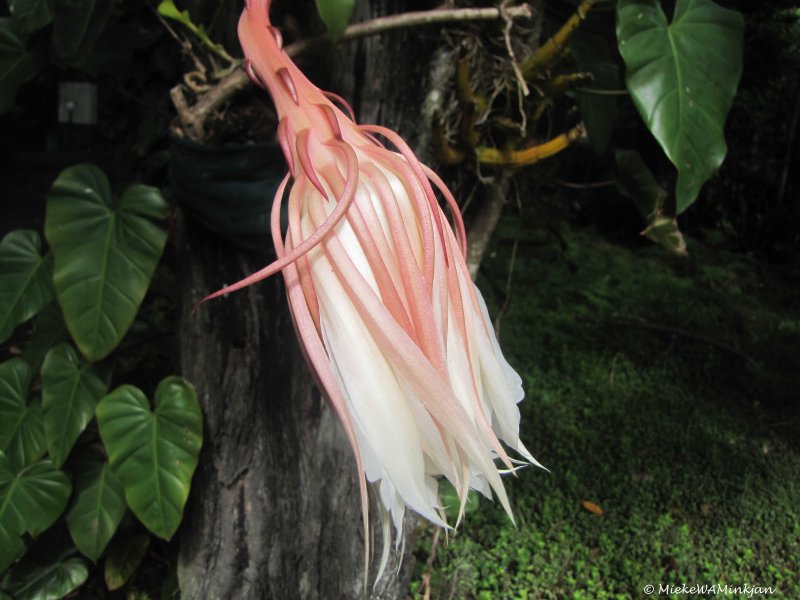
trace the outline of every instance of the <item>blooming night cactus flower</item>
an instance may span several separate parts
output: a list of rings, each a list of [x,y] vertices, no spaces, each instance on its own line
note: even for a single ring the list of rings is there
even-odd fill
[[[290,169],[275,195],[271,216],[273,241],[279,258],[257,273],[208,297],[214,297],[248,286],[281,270],[297,334],[323,393],[340,420],[354,452],[358,468],[365,529],[367,525],[367,479],[378,487],[384,527],[384,551],[380,571],[388,557],[390,518],[402,539],[402,520],[407,506],[441,528],[448,526],[438,493],[438,478],[448,478],[460,495],[462,512],[470,487],[491,497],[492,490],[510,516],[511,512],[495,459],[511,470],[515,469],[500,440],[530,463],[537,464],[519,439],[519,402],[524,396],[520,378],[502,357],[483,299],[469,277],[465,261],[465,233],[458,206],[441,179],[418,161],[407,144],[395,133],[383,127],[359,124],[330,100],[336,96],[322,92],[307,79],[283,51],[281,33],[269,23],[269,0],[250,0],[239,22],[239,37],[246,56],[246,69],[254,83],[269,90],[279,115],[278,138]],[[437,201],[434,186],[449,205],[455,224],[454,231]],[[289,183],[287,232],[280,229],[281,205]],[[398,152],[384,148],[376,136],[388,139]]]

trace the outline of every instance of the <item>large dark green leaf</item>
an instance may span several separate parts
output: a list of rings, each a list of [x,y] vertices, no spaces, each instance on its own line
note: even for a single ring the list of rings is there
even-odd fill
[[[676,254],[684,257],[687,253],[685,240],[678,227],[675,216],[674,203],[670,203],[668,193],[658,182],[638,152],[634,150],[616,150],[615,155],[617,166],[617,184],[621,193],[632,199],[648,224],[641,234]]]
[[[156,388],[154,413],[144,393],[127,384],[114,390],[100,402],[97,408],[97,416],[101,437],[108,452],[111,465],[123,482],[128,505],[145,526],[156,535],[165,539],[171,538],[180,523],[202,443],[202,417],[194,390],[190,384],[180,377],[167,377]]]
[[[75,478],[75,493],[72,504],[67,513],[66,520],[72,538],[77,548],[86,556],[96,562],[102,554],[117,528],[126,510],[123,484],[110,469],[109,464],[96,462],[92,464],[85,464]]]
[[[38,372],[47,353],[53,347],[58,344],[69,340],[69,336],[60,307],[57,301],[53,301],[33,318],[33,330],[21,356],[31,367],[32,372]]]
[[[72,167],[62,172],[51,188],[47,204],[45,232],[54,256],[54,283],[68,329],[83,355],[91,361],[102,359],[116,347],[132,323],[147,289],[166,242],[166,231],[157,221],[166,218],[167,206],[158,189],[137,184],[128,188],[119,199],[112,199],[109,183],[102,171],[93,165],[82,164]]]
[[[317,9],[321,19],[328,29],[328,33],[333,41],[338,41],[341,37],[348,25],[355,5],[355,0],[316,0]]]
[[[135,572],[144,557],[150,542],[150,536],[146,533],[141,533],[130,537],[115,538],[109,548],[105,561],[104,576],[107,587],[113,591],[123,586]]]
[[[49,24],[53,21],[55,14],[55,4],[54,0],[10,0],[9,5],[10,11],[20,31],[25,34],[29,34],[42,28]]]
[[[0,18],[0,114],[7,112],[14,106],[14,102],[18,88],[36,74],[42,66],[40,58],[29,50],[23,38],[16,29],[13,19],[7,18]]]
[[[77,589],[87,580],[89,572],[87,563],[79,557],[71,556],[75,549],[70,549],[51,561],[43,564],[25,559],[20,565],[16,566],[3,582],[3,586],[12,594],[15,600],[58,600],[67,596]]]
[[[641,214],[645,219],[650,220],[658,213],[664,212],[665,203],[668,199],[668,193],[658,182],[652,172],[647,166],[639,153],[634,150],[625,150],[619,149],[614,152],[617,166],[617,186],[622,194],[632,199]]]
[[[0,342],[6,341],[17,325],[31,318],[50,302],[53,296],[52,275],[52,256],[41,257],[41,241],[38,233],[32,230],[16,230],[6,235],[0,243]]]
[[[740,78],[742,66],[743,17],[737,12],[721,8],[710,0],[677,0],[673,21],[668,23],[659,0],[620,0],[617,9],[617,30],[618,46],[627,66],[627,85],[636,106],[648,127],[678,170],[676,197],[678,214],[693,203],[703,185],[723,161],[727,150],[722,130]]]
[[[96,404],[107,393],[107,385],[94,369],[80,358],[71,345],[65,343],[52,348],[46,357],[42,366],[42,405],[46,438],[49,455],[56,467],[60,467],[68,456],[77,438],[94,416]]]
[[[63,512],[71,491],[70,482],[64,473],[56,469],[48,459],[27,466],[16,474],[4,453],[0,452],[0,572],[8,567],[19,554],[24,547],[20,538],[26,532],[35,536],[46,530]]]
[[[15,471],[35,461],[46,452],[43,417],[41,407],[34,403],[29,404],[27,400],[32,374],[29,366],[23,359],[15,358],[0,364],[0,451],[3,451]]]

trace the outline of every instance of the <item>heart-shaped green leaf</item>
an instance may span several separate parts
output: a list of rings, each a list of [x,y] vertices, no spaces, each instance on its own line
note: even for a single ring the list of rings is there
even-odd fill
[[[615,155],[617,166],[617,184],[621,193],[632,199],[647,223],[646,229],[641,232],[644,236],[661,245],[671,252],[680,256],[687,256],[685,239],[679,229],[674,214],[674,205],[669,202],[669,194],[659,183],[638,152],[634,150],[616,150]]]
[[[119,200],[112,199],[109,183],[102,171],[93,165],[82,164],[72,167],[62,172],[51,188],[47,203],[45,232],[54,256],[54,283],[68,329],[83,355],[92,362],[104,358],[117,346],[132,323],[147,290],[166,241],[166,230],[156,222],[166,217],[167,205],[157,188],[135,184],[128,188]]]
[[[638,152],[634,150],[625,150],[619,149],[614,152],[617,168],[617,186],[622,194],[632,199],[641,214],[646,220],[651,221],[656,214],[663,213],[665,204],[668,198],[668,193],[659,183]]]
[[[73,556],[74,550],[70,548],[56,557],[50,562],[43,564],[25,559],[20,565],[16,566],[3,581],[3,586],[12,594],[15,600],[59,600],[66,597],[81,586],[87,580],[89,572],[87,563],[79,557]]]
[[[42,366],[42,406],[44,413],[44,423],[48,452],[56,467],[60,467],[68,456],[77,438],[94,416],[96,404],[107,392],[107,384],[96,372],[94,368],[87,364],[80,358],[71,345],[65,343],[52,348],[48,353]]]
[[[31,318],[50,302],[53,296],[52,275],[52,258],[49,254],[45,259],[41,255],[41,241],[38,233],[32,230],[16,230],[6,235],[0,243],[0,342],[6,341],[17,325]]]
[[[676,194],[678,214],[694,202],[702,186],[722,162],[727,151],[723,129],[740,77],[742,68],[743,18],[738,12],[721,8],[710,0],[677,0],[672,22],[668,23],[659,0],[620,0],[617,9],[617,30],[618,46],[627,67],[627,85],[636,106],[648,127],[678,171]]]
[[[202,417],[194,389],[182,378],[173,376],[165,379],[158,385],[155,395],[155,411],[152,411],[146,396],[138,389],[127,384],[114,390],[99,403],[96,411],[101,437],[108,452],[111,466],[123,482],[128,505],[144,525],[157,536],[168,539],[175,533],[181,520],[202,443]]]
[[[67,513],[66,520],[72,538],[77,548],[86,556],[96,562],[102,554],[115,532],[126,510],[123,484],[111,470],[107,463],[85,464],[75,478],[75,493],[72,504]]]
[[[41,58],[36,54],[30,52],[24,40],[16,28],[14,19],[3,17],[0,21],[0,114],[7,112],[13,107],[17,91],[20,85],[30,79],[38,72],[42,65]]]
[[[10,0],[9,3],[10,12],[22,33],[27,34],[37,31],[49,24],[53,21],[55,14],[55,4],[54,0]]]
[[[355,5],[355,0],[316,0],[317,9],[321,19],[328,29],[328,34],[334,42],[338,41],[342,36],[350,21]]]
[[[141,533],[131,537],[124,537],[114,540],[110,546],[105,561],[104,576],[107,587],[112,591],[118,589],[124,585],[135,572],[142,560],[148,548],[150,540],[149,534]]]
[[[32,374],[29,366],[23,359],[15,358],[0,364],[0,451],[4,452],[12,468],[16,471],[40,458],[46,451],[43,414],[40,406],[34,403],[29,404],[27,400]]]
[[[33,373],[39,371],[46,355],[49,350],[58,344],[70,340],[61,309],[57,301],[52,301],[33,318],[33,330],[21,356],[31,367]]]
[[[65,474],[55,468],[48,459],[27,466],[16,474],[4,453],[0,452],[0,543],[0,571],[6,569],[24,547],[20,538],[26,532],[35,536],[46,530],[63,512],[71,491],[71,485]]]

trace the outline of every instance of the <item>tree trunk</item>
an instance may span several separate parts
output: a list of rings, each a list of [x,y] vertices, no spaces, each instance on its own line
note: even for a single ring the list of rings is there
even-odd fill
[[[371,564],[369,582],[364,588],[364,543],[354,458],[339,425],[314,386],[298,348],[284,296],[280,275],[192,311],[197,299],[264,266],[273,257],[243,252],[190,223],[181,223],[179,237],[182,272],[180,334],[182,372],[196,387],[205,416],[205,441],[181,533],[179,579],[183,599],[270,599],[405,598],[413,568],[411,537],[415,519],[408,518],[405,557],[393,555],[382,580],[372,589],[381,543],[379,526],[371,543],[379,549]],[[379,122],[399,131],[413,146],[430,124],[419,119],[431,54],[416,32],[397,32],[336,49],[331,88],[350,100],[364,122]],[[395,2],[358,2],[354,21],[424,6]]]
[[[189,224],[182,235],[183,307],[180,329],[182,372],[197,388],[205,418],[205,442],[181,536],[179,571],[182,597],[196,599],[363,598],[363,535],[354,459],[338,423],[314,386],[298,349],[285,301],[281,279],[277,277],[192,312],[192,304],[225,281],[233,281],[262,267],[269,257],[244,253]],[[374,597],[403,598],[413,560],[407,556],[400,577],[384,577]],[[398,567],[396,557],[386,572],[394,574]]]

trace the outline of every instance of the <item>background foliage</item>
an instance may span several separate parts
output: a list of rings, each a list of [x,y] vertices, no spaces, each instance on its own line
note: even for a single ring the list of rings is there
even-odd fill
[[[524,473],[510,483],[521,527],[515,530],[484,500],[449,546],[433,548],[429,532],[419,533],[417,595],[424,595],[425,574],[435,597],[626,597],[646,582],[683,581],[773,584],[786,594],[798,596],[797,461],[797,307],[800,212],[795,168],[800,54],[796,1],[679,0],[597,2],[558,57],[533,79],[542,117],[523,139],[500,118],[485,127],[500,149],[542,141],[582,120],[590,133],[558,158],[518,170],[496,244],[490,248],[479,282],[492,303],[505,346],[526,380],[525,439],[554,474]],[[167,187],[169,90],[192,66],[156,13],[157,1],[15,0],[0,6],[0,189],[7,208],[0,261],[0,598],[57,598],[74,593],[134,597],[176,594],[174,546],[165,544],[179,525],[203,435],[192,386],[173,376],[173,276],[169,270],[169,208],[157,189]],[[179,25],[202,32],[208,53],[219,39],[233,53],[239,3],[173,2]],[[63,79],[97,83],[100,121],[91,131],[56,123],[57,85]],[[298,32],[340,35],[350,16],[349,3],[323,2],[318,19],[311,0],[288,9]],[[540,18],[520,31],[532,54],[584,4],[575,0],[537,2]],[[268,135],[269,111],[262,99],[253,113],[228,112],[217,124],[226,140]],[[450,32],[457,45],[469,36],[513,82],[499,25]],[[469,171],[474,161],[448,172],[467,199],[490,172]],[[592,73],[593,81],[551,93],[547,85],[575,71]],[[646,74],[658,57],[670,66],[658,95]],[[680,86],[677,67],[688,59],[696,68],[689,86]],[[512,93],[497,105],[516,117],[518,98]],[[686,186],[686,156],[703,176]],[[621,50],[639,34],[649,53]],[[684,259],[636,239],[643,226],[645,234]],[[707,123],[685,108],[691,103],[713,118]],[[696,10],[710,17],[711,24],[691,24]],[[602,508],[603,516],[582,509],[587,500]],[[734,54],[743,34],[741,68]]]

